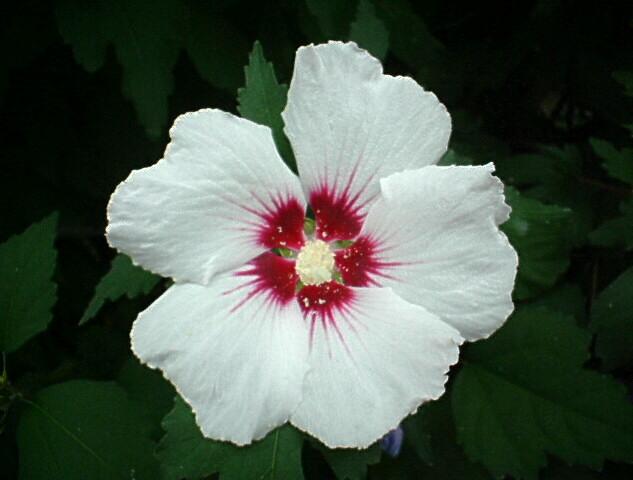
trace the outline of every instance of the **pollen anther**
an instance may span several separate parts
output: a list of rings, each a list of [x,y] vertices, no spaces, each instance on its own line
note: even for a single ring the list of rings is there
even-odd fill
[[[335,263],[334,255],[329,246],[325,241],[317,240],[308,241],[299,252],[297,257],[295,269],[300,278],[301,282],[306,285],[318,285],[332,280]]]

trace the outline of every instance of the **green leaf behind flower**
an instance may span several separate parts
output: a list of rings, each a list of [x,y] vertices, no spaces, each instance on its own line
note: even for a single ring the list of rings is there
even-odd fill
[[[360,47],[364,48],[377,58],[382,61],[386,56],[389,44],[389,33],[383,21],[377,17],[375,8],[370,0],[360,0],[358,4],[356,16],[350,27],[349,39],[356,42]]]
[[[542,292],[553,285],[569,265],[569,253],[572,247],[570,232],[572,213],[570,209],[552,205],[547,205],[533,199],[525,197],[512,188],[506,188],[506,195],[507,201],[512,208],[512,213],[510,219],[501,228],[508,236],[510,241],[517,251],[519,256],[519,269],[514,294],[516,298],[523,299],[532,297]]]
[[[164,418],[163,427],[166,433],[159,445],[157,455],[161,463],[164,480],[195,479],[203,479],[214,473],[219,473],[222,480],[264,479],[269,480],[302,480],[301,453],[304,437],[290,425],[283,426],[268,434],[264,439],[245,447],[238,447],[230,443],[215,441],[205,438],[196,424],[191,408],[179,397],[176,398],[173,410]]]
[[[157,284],[160,280],[160,277],[144,270],[131,262],[130,258],[122,254],[118,254],[112,262],[110,270],[100,281],[96,288],[95,293],[79,323],[81,325],[95,317],[106,301],[115,301],[124,296],[131,298],[148,294]]]
[[[284,124],[281,114],[286,104],[288,86],[278,83],[272,64],[265,59],[262,48],[259,42],[255,42],[253,49],[249,57],[249,64],[245,68],[245,76],[246,80],[245,87],[238,89],[238,111],[243,117],[271,128],[277,148],[281,156],[292,169],[296,171],[296,165],[290,144],[283,131]]]
[[[366,478],[368,466],[378,463],[381,458],[381,447],[377,444],[375,444],[364,450],[350,449],[332,449],[322,446],[320,449],[326,461],[334,472],[338,480],[362,480]]]

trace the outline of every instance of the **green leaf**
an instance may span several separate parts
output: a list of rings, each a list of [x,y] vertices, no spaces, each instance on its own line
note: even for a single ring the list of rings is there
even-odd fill
[[[158,467],[153,456],[154,444],[149,437],[148,426],[141,421],[124,390],[114,383],[75,380],[46,388],[39,393],[34,402],[29,401],[20,419],[17,432],[17,439],[20,457],[20,480],[54,479],[76,480],[91,479],[128,479],[132,478],[153,480],[158,478]]]
[[[131,357],[122,367],[117,378],[117,383],[125,389],[132,403],[137,409],[139,418],[143,419],[146,424],[152,426],[152,438],[159,440],[163,433],[161,426],[161,421],[172,408],[175,392],[172,386],[159,372],[141,364],[136,357]]]
[[[434,37],[423,20],[406,0],[375,0],[375,4],[378,9],[379,16],[385,23],[390,34],[390,47],[394,55],[403,62],[415,68],[423,68],[446,55],[446,49],[442,43]]]
[[[475,160],[467,155],[461,154],[451,148],[449,148],[439,161],[438,165],[444,166],[457,165],[462,166],[475,165]]]
[[[379,19],[376,15],[375,7],[370,0],[360,0],[357,9],[356,17],[350,28],[349,39],[355,41],[360,47],[364,48],[381,61],[385,59],[389,44],[389,33],[383,21]]]
[[[569,209],[553,205],[546,205],[536,200],[524,197],[512,188],[506,188],[506,198],[512,209],[511,217],[501,228],[508,236],[510,241],[517,251],[519,256],[519,269],[514,294],[517,299],[524,299],[532,297],[550,288],[567,268],[569,264],[569,254],[571,247],[570,235],[571,213]]]
[[[323,446],[319,445],[320,450],[323,454],[326,461],[330,466],[335,474],[338,480],[361,480],[366,478],[368,466],[378,463],[381,457],[381,447],[377,444],[375,444],[364,450],[346,449],[329,449]]]
[[[496,476],[511,475],[516,478],[536,479],[539,469],[547,463],[547,454],[558,456],[569,464],[580,464],[600,469],[605,459],[633,461],[633,407],[627,397],[626,389],[608,376],[583,368],[583,364],[589,359],[588,349],[592,335],[576,326],[572,317],[542,308],[526,307],[516,311],[505,326],[487,341],[471,345],[462,357],[464,366],[455,380],[452,400],[459,441],[471,459],[482,462]]]
[[[411,437],[418,438],[424,436],[428,437],[428,444],[423,447],[428,450],[420,458],[425,464],[423,478],[438,480],[483,480],[491,477],[481,465],[471,462],[466,456],[456,440],[456,433],[448,395],[444,395],[441,399],[425,404],[405,425],[405,441],[411,443]],[[420,452],[417,447],[415,452]]]
[[[425,413],[427,410],[427,406],[423,406],[414,414],[406,418],[402,423],[402,427],[404,431],[404,444],[410,446],[420,460],[427,465],[433,464],[433,450],[431,444],[431,433],[428,427]]]
[[[14,351],[29,339],[46,328],[52,318],[51,310],[56,300],[56,286],[52,279],[55,268],[57,255],[54,244],[57,222],[57,214],[52,214],[43,220],[32,225],[21,234],[12,237],[0,246],[0,351],[9,352]]]
[[[548,309],[572,316],[582,325],[586,324],[586,300],[580,287],[574,284],[565,283],[550,290],[532,301],[530,305],[544,307]]]
[[[621,202],[620,207],[621,216],[608,220],[600,225],[599,227],[589,234],[589,238],[592,244],[607,247],[623,247],[629,250],[633,247],[633,198]]]
[[[303,479],[301,464],[302,436],[298,431],[288,425],[281,427],[267,435],[264,439],[246,447],[238,447],[233,444],[205,439],[195,422],[194,416],[190,408],[180,397],[176,397],[174,408],[164,419],[163,428],[166,433],[159,445],[157,455],[161,462],[164,480],[178,480],[182,478],[195,479],[205,478],[214,473],[219,473],[222,480],[240,480],[253,479],[284,480]]]
[[[83,324],[94,317],[104,305],[106,301],[115,301],[124,296],[130,299],[141,295],[147,295],[157,284],[160,280],[160,277],[146,271],[132,263],[129,257],[119,254],[113,259],[110,270],[100,281],[96,288],[95,293],[86,310],[80,320],[79,325]]]
[[[600,201],[602,194],[584,183],[583,166],[583,158],[579,149],[572,145],[566,145],[562,148],[548,147],[540,147],[536,153],[517,155],[506,155],[494,160],[498,175],[506,182],[519,188],[523,195],[536,199],[544,203],[557,205],[571,209],[573,220],[569,228],[576,246],[587,244],[587,236],[594,227],[595,220],[596,206]]]
[[[243,62],[248,53],[250,45],[243,33],[236,29],[224,18],[215,12],[209,11],[214,6],[205,2],[192,2],[188,4],[190,11],[186,18],[188,23],[184,33],[184,45],[187,52],[201,77],[213,85],[233,93],[241,84],[243,80]]]
[[[604,368],[609,369],[633,365],[633,268],[629,268],[598,295],[593,305],[591,313],[591,328],[597,334],[595,348],[596,354],[602,359]]]
[[[262,48],[259,42],[255,42],[253,49],[249,57],[249,64],[245,69],[246,85],[238,90],[238,110],[242,117],[271,128],[276,145],[281,156],[292,169],[296,169],[295,162],[290,145],[283,131],[283,121],[281,113],[285,106],[287,94],[287,86],[278,83],[272,64],[265,59]]]
[[[633,185],[633,148],[624,148],[619,150],[613,146],[610,142],[601,139],[591,138],[590,143],[595,153],[604,160],[603,165],[604,169],[608,172],[610,176],[628,184]]]
[[[581,467],[570,467],[561,463],[545,470],[540,477],[540,480],[599,480],[603,479],[616,480],[629,480],[633,477],[631,467],[624,465],[608,465],[600,471],[597,471]]]
[[[174,88],[172,70],[177,60],[180,48],[178,41],[180,30],[178,19],[183,18],[179,0],[167,0],[156,2],[149,0],[130,2],[123,0],[99,0],[87,3],[79,0],[63,0],[58,3],[56,12],[59,31],[65,42],[72,47],[76,61],[91,73],[101,69],[105,63],[108,46],[113,45],[117,59],[123,70],[123,94],[133,102],[140,120],[149,135],[155,137],[161,133],[167,122],[168,98]]]
[[[309,11],[316,20],[322,35],[319,41],[338,40],[344,40],[348,32],[348,28],[353,18],[355,9],[355,0],[306,0],[306,5]]]
[[[379,18],[384,22],[389,33],[389,51],[396,58],[410,67],[415,73],[415,78],[424,88],[432,91],[438,95],[444,103],[456,103],[465,86],[465,78],[467,78],[470,87],[476,79],[472,72],[467,72],[467,76],[459,70],[453,54],[431,31],[422,17],[418,14],[419,8],[415,8],[413,4],[407,0],[374,0]]]

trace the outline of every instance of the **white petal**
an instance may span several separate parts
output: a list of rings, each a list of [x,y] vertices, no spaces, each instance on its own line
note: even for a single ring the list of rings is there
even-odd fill
[[[310,361],[311,368],[306,377],[301,404],[291,418],[291,423],[314,436],[330,447],[367,447],[397,426],[404,417],[413,412],[424,402],[442,396],[450,365],[456,364],[461,338],[457,331],[422,308],[404,301],[390,289],[368,288],[352,288],[352,299],[344,308],[336,309],[326,316],[325,322],[318,320],[312,335]]]
[[[492,164],[484,166],[466,167],[458,166],[442,167],[430,166],[415,171],[399,173],[382,180],[380,197],[369,213],[360,238],[369,238],[376,246],[373,261],[379,274],[372,277],[378,285],[389,286],[407,301],[421,305],[453,326],[468,340],[484,339],[501,326],[514,308],[511,298],[518,261],[516,253],[497,225],[508,219],[510,208],[504,203],[503,184],[490,173],[495,170]]]
[[[284,165],[275,148],[270,129],[218,110],[202,110],[179,116],[170,132],[172,141],[167,148],[164,158],[153,166],[134,172],[117,187],[109,203],[107,237],[112,246],[131,256],[134,261],[149,270],[178,280],[206,284],[214,274],[236,267],[274,246],[275,241],[293,242],[303,238],[303,215],[305,203],[297,177]],[[282,229],[293,230],[282,238],[277,235]]]
[[[205,436],[242,445],[263,437],[271,430],[287,421],[301,399],[302,382],[307,368],[308,330],[295,299],[283,306],[277,305],[267,295],[253,295],[248,286],[240,288],[248,279],[232,274],[217,276],[207,287],[194,284],[176,284],[140,315],[134,324],[131,336],[133,351],[143,362],[154,368],[160,368],[194,410],[197,422]]]
[[[310,204],[316,211],[312,196],[322,194],[324,190],[335,200],[345,197],[349,203],[347,216],[364,216],[368,203],[378,194],[380,178],[401,170],[416,168],[436,163],[446,150],[451,129],[450,116],[434,94],[427,92],[411,78],[384,75],[379,61],[353,43],[330,42],[322,45],[302,47],[298,49],[286,108],[282,114],[285,122],[285,131],[291,142],[297,160],[300,177]]]

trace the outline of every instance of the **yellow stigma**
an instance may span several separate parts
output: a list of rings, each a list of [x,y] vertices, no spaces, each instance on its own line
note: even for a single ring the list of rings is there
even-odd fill
[[[306,285],[317,285],[332,280],[332,275],[334,268],[334,255],[329,246],[326,242],[317,239],[309,241],[302,247],[297,257],[295,268],[301,282]]]

